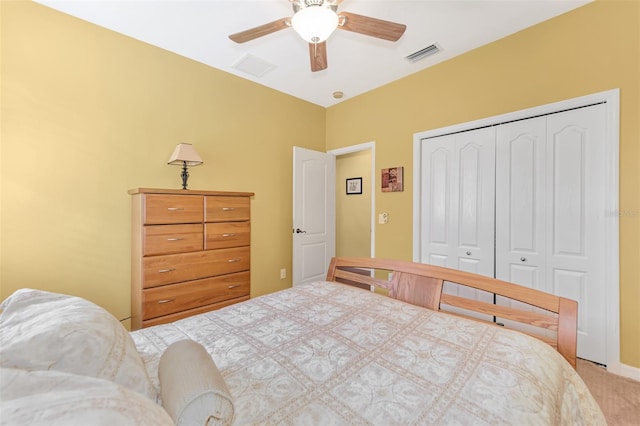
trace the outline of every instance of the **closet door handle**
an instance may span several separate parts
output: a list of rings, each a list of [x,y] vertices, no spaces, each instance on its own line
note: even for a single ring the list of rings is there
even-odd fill
[[[472,254],[471,251],[466,251],[466,255],[470,256]]]
[[[526,257],[522,257],[519,259],[523,262],[526,262],[527,260],[527,258]]]

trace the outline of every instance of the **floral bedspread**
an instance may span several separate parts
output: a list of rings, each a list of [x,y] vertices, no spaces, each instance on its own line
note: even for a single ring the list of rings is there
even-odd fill
[[[259,297],[219,310],[131,333],[154,385],[158,387],[157,368],[160,357],[165,348],[175,341],[190,338],[204,345],[221,371],[235,400],[236,424],[311,425],[442,425],[446,424],[477,425],[600,425],[605,423],[602,413],[581,379],[563,357],[545,343],[520,333],[430,310],[342,284],[318,282]]]

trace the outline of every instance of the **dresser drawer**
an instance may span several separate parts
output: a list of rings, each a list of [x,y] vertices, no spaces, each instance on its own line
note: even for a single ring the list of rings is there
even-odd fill
[[[204,249],[207,250],[231,247],[248,246],[250,243],[250,222],[225,222],[223,223],[206,223],[205,225]]]
[[[144,215],[144,224],[162,224],[185,223],[197,223],[203,221],[204,213],[204,203],[203,196],[199,195],[175,195],[153,194],[145,194]]]
[[[192,309],[171,314],[142,321],[141,327],[148,327],[173,322],[185,318],[218,309],[248,300],[250,299],[249,295],[232,299],[221,302],[203,306]]]
[[[237,221],[246,221],[250,220],[250,199],[246,197],[218,196],[205,196],[205,222],[212,222]]]
[[[198,280],[148,289],[143,291],[143,320],[145,320],[227,300],[243,296],[248,296],[250,287],[250,275],[248,271],[239,273]]]
[[[159,225],[145,226],[143,232],[144,237],[143,254],[145,256],[186,252],[199,251],[203,249],[203,243],[204,237],[202,224],[189,224],[187,225]]]
[[[249,270],[250,264],[250,247],[244,247],[176,254],[147,257],[143,258],[143,289],[168,284]]]

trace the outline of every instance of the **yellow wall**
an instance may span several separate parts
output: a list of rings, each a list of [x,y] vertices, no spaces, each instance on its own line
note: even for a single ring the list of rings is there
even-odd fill
[[[405,191],[401,193],[378,193],[376,200],[376,213],[388,211],[393,219],[387,226],[376,225],[376,257],[412,259],[412,154],[414,133],[461,123],[616,88],[621,90],[620,157],[620,216],[621,312],[621,362],[640,368],[640,217],[640,142],[640,104],[640,1],[598,1],[518,33],[328,109],[327,118],[327,149],[334,149],[370,140],[376,140],[376,170],[393,165],[405,165]]]
[[[190,188],[256,192],[252,205],[252,296],[291,286],[289,280],[279,280],[279,270],[291,264],[291,145],[328,150],[376,140],[376,169],[405,166],[405,192],[377,194],[376,212],[390,212],[390,224],[376,226],[376,256],[412,259],[412,139],[414,133],[615,88],[621,88],[620,158],[621,362],[640,368],[640,198],[636,189],[640,186],[640,81],[640,3],[636,1],[599,1],[328,109],[323,109],[30,2],[0,2],[1,41],[0,252],[0,300],[21,286],[72,293],[97,302],[122,319],[129,314],[130,205],[127,190],[134,187],[179,187],[179,168],[165,164],[176,143],[193,142],[206,163],[191,170]],[[376,188],[380,188],[380,176],[375,173]]]
[[[336,160],[336,248],[335,252],[336,256],[367,257],[371,256],[371,150],[365,150],[338,156]],[[362,195],[346,195],[346,178],[362,177]]]
[[[180,188],[180,167],[165,164],[178,142],[192,142],[206,164],[191,169],[189,187],[195,189],[250,191],[256,194],[252,201],[252,296],[290,287],[290,279],[279,280],[279,268],[291,269],[291,202],[292,145],[325,150],[325,109],[203,65],[30,2],[1,2],[2,59],[1,232],[1,299],[23,286],[78,295],[99,303],[121,319],[130,313],[130,198],[126,190],[137,187]]]

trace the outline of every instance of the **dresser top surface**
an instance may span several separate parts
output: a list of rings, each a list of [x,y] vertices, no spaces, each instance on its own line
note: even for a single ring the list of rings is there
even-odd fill
[[[256,195],[252,192],[215,191],[205,190],[190,190],[192,189],[184,190],[180,189],[176,190],[172,189],[143,188],[136,188],[128,190],[128,195],[144,194],[160,194],[183,195],[202,195],[225,196],[244,196],[248,197]]]

